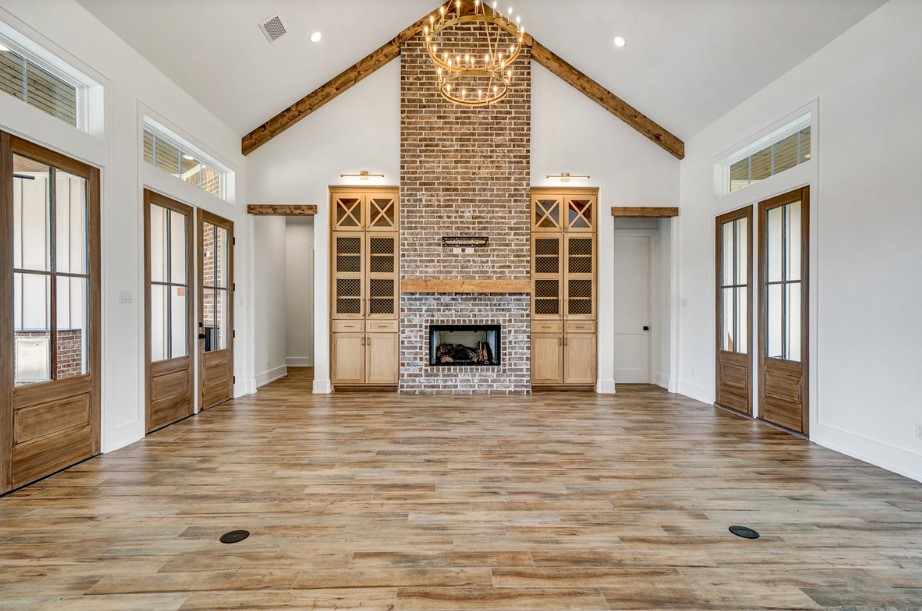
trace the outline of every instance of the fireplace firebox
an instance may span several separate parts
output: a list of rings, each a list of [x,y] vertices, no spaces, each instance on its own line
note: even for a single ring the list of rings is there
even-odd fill
[[[497,366],[501,364],[501,325],[429,325],[429,366]]]

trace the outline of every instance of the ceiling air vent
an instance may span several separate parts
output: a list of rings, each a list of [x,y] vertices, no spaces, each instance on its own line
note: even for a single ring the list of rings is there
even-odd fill
[[[273,16],[262,21],[258,26],[271,44],[273,42],[285,34],[287,31],[281,21],[280,16]]]

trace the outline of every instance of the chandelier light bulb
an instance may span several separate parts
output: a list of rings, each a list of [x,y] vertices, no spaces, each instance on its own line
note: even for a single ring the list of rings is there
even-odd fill
[[[516,19],[516,23],[518,26],[521,22],[521,16],[517,16]]]
[[[511,18],[513,12],[513,8],[510,6],[508,9],[508,14],[510,17]]]

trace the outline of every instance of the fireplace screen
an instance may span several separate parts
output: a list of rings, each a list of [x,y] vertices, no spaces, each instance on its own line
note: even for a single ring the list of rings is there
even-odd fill
[[[501,325],[430,325],[429,330],[430,356],[429,361],[431,366],[495,366],[500,364],[501,356]]]

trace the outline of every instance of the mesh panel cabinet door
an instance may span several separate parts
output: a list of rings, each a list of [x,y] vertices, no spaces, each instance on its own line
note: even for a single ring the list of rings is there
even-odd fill
[[[399,293],[397,272],[398,266],[398,233],[382,234],[370,233],[365,235],[367,259],[366,267],[368,281],[367,292],[367,306],[366,310],[368,319],[397,319]]]
[[[562,240],[560,234],[537,234],[532,236],[532,271],[533,285],[532,314],[535,319],[561,319],[563,294],[562,290],[563,266]]]
[[[595,240],[593,236],[569,236],[565,237],[566,251],[566,319],[595,319],[596,313],[595,295],[596,291],[595,268]]]
[[[332,289],[333,315],[334,319],[362,319],[364,315],[364,262],[363,249],[365,238],[364,234],[360,232],[334,232],[333,237],[333,284]]]

